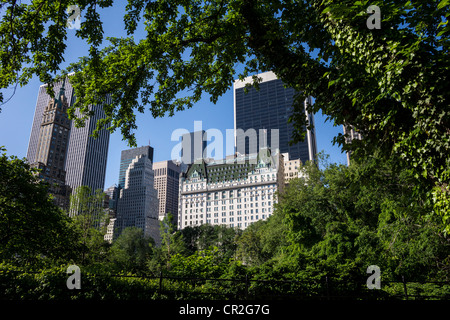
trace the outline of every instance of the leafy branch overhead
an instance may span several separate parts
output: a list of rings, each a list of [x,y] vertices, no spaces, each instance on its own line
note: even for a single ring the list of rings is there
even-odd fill
[[[80,124],[89,114],[89,105],[100,103],[110,94],[111,100],[104,108],[108,118],[98,121],[98,129],[105,127],[112,131],[119,129],[131,145],[135,145],[136,113],[148,109],[154,117],[162,117],[192,107],[205,94],[214,103],[232,86],[233,80],[263,71],[272,70],[288,85],[300,91],[291,120],[296,128],[293,140],[303,139],[306,122],[301,102],[306,94],[316,98],[311,111],[321,111],[337,125],[352,125],[362,133],[364,140],[347,144],[342,134],[334,139],[346,150],[354,149],[354,157],[364,157],[379,149],[387,157],[393,154],[400,156],[406,167],[414,171],[419,183],[428,193],[434,187],[433,199],[442,204],[449,201],[450,152],[449,63],[449,1],[331,1],[258,0],[164,1],[129,0],[123,17],[128,38],[103,38],[101,9],[113,6],[113,1],[62,1],[58,2],[34,1],[28,5],[14,2],[1,5],[4,12],[0,26],[1,89],[16,84],[25,85],[35,73],[42,82],[50,83],[56,74],[76,73],[71,77],[77,99],[69,114]],[[65,54],[67,7],[77,3],[84,18],[76,34],[90,45],[90,56],[81,58],[61,73],[59,68]],[[381,29],[368,30],[366,23],[368,5],[377,5],[381,11]],[[146,34],[138,42],[133,37],[139,25],[144,25]],[[239,64],[244,66],[242,74],[236,75],[235,68]],[[105,39],[110,43],[101,49]]]

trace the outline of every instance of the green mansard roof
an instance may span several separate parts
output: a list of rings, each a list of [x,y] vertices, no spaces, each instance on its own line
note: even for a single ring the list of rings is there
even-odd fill
[[[244,161],[233,159],[227,163],[206,163],[203,159],[201,163],[195,163],[190,166],[186,174],[186,179],[190,179],[198,177],[200,179],[206,179],[208,183],[213,183],[225,181],[239,180],[247,178],[250,173],[260,166],[264,167],[269,166],[275,161],[269,152],[265,154],[264,150],[258,154],[256,159],[256,163],[253,163],[254,157],[252,158],[247,156]]]

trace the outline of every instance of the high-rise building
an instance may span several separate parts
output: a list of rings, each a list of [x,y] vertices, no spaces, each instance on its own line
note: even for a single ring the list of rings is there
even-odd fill
[[[143,155],[147,158],[153,163],[153,155],[154,149],[150,146],[141,146],[143,147],[134,148],[122,151],[121,156],[119,176],[118,187],[122,189],[125,185],[125,180],[126,172],[131,162],[138,156]]]
[[[144,235],[152,237],[159,244],[159,228],[157,191],[154,187],[154,173],[152,167],[152,163],[148,156],[142,154],[135,157],[131,162],[126,170],[124,187],[120,191],[120,197],[118,202],[117,213],[115,224],[115,236],[117,237],[126,227],[136,227],[144,230]]]
[[[192,132],[182,135],[181,156],[181,163],[188,165],[196,162],[200,163],[206,155],[207,141],[207,134],[203,129],[198,131]]]
[[[159,208],[159,219],[161,220],[170,212],[173,216],[176,224],[178,213],[178,204],[179,182],[179,178],[181,170],[181,164],[170,161],[162,161],[153,163],[153,169],[155,178],[154,185],[158,192]]]
[[[308,130],[304,141],[291,145],[289,143],[292,138],[295,126],[287,121],[292,114],[293,110],[292,106],[296,92],[294,89],[285,87],[283,83],[272,71],[256,75],[263,79],[259,86],[259,91],[253,87],[248,88],[248,92],[246,93],[245,85],[253,82],[252,77],[248,77],[243,80],[235,80],[234,85],[234,118],[235,140],[236,151],[242,154],[254,153],[263,147],[268,147],[274,149],[279,149],[281,153],[289,153],[292,159],[301,159],[302,163],[308,160],[314,160],[317,150],[315,134],[315,130]],[[310,123],[314,124],[314,119],[313,114],[306,112],[306,106],[312,102],[309,96],[304,102],[305,112]]]
[[[103,190],[104,188],[107,163],[107,157],[109,145],[110,132],[105,129],[101,129],[97,138],[91,136],[96,127],[97,120],[106,117],[101,105],[91,106],[92,116],[85,120],[85,126],[78,128],[72,125],[68,147],[68,151],[66,163],[66,171],[68,172],[66,180],[68,184],[74,189],[80,186],[89,186],[93,192],[98,189]]]
[[[120,192],[120,189],[115,185],[113,185],[106,189],[104,192],[109,198],[109,207],[112,211],[112,212],[116,213],[117,209],[118,200]]]
[[[120,189],[115,185],[113,185],[105,190],[104,192],[107,196],[109,201],[108,200],[109,216],[109,221],[106,229],[106,233],[104,236],[104,240],[110,242],[110,244],[113,240],[114,234],[114,229],[117,213],[118,197],[119,199]]]
[[[40,169],[39,178],[50,184],[49,191],[53,196],[56,204],[64,209],[68,209],[71,189],[66,184],[66,173],[65,166],[67,151],[67,147],[70,131],[70,122],[67,115],[68,102],[65,93],[65,79],[60,87],[59,94],[55,98],[48,100],[45,108],[43,103],[39,104],[40,113],[40,117],[35,117],[36,121],[40,121],[39,127],[36,122],[33,126],[34,134],[32,151],[34,155],[34,159],[30,163],[31,167]]]
[[[40,86],[37,98],[36,106],[29,142],[27,153],[27,159],[29,163],[37,162],[39,140],[41,129],[42,121],[44,117],[44,112],[46,108],[53,100],[46,92],[47,84],[45,84]],[[67,100],[67,108],[71,105],[72,101],[71,100],[73,89],[67,80],[60,81],[54,84],[54,89],[56,99],[59,91],[60,93],[62,86],[64,82],[64,94]],[[61,113],[59,113],[57,118],[61,118]],[[68,129],[69,131],[71,126],[70,125]],[[67,119],[67,121],[71,121]]]
[[[55,93],[60,92],[64,92],[64,111],[57,108],[53,110],[47,108],[54,100],[46,92],[47,84],[41,85],[39,90],[33,123],[28,146],[27,157],[29,163],[38,163],[42,158],[44,150],[41,147],[45,141],[54,147],[48,151],[53,151],[54,156],[50,171],[56,166],[56,155],[58,155],[58,166],[63,160],[65,175],[65,183],[73,190],[83,185],[89,186],[93,192],[98,189],[104,189],[107,156],[109,143],[109,131],[104,129],[99,132],[98,139],[91,136],[95,128],[97,120],[105,116],[101,105],[90,107],[94,115],[86,120],[84,127],[76,128],[73,124],[67,117],[66,109],[74,103],[75,99],[73,89],[70,83],[70,76],[61,81],[54,83],[54,87]],[[62,135],[62,140],[55,136],[51,138],[54,141],[45,140],[49,137],[49,130],[50,126],[55,134]],[[51,124],[47,121],[53,119]],[[43,140],[40,138],[42,134]]]
[[[178,229],[204,224],[219,225],[244,229],[254,222],[266,219],[273,214],[273,204],[277,201],[275,191],[282,191],[284,187],[284,166],[283,157],[278,151],[272,152],[267,148],[262,148],[258,154],[244,155],[237,155],[220,161],[207,163],[204,161],[190,165],[186,173],[182,173],[180,177],[180,192],[178,222]]]

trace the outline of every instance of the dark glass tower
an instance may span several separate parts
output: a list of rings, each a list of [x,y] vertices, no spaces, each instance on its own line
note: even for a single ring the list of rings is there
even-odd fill
[[[277,78],[273,72],[268,72],[257,75],[262,78],[258,91],[253,87],[249,88],[247,93],[245,93],[245,83],[252,83],[252,77],[248,77],[242,81],[235,79],[234,88],[234,111],[235,141],[236,151],[241,153],[239,146],[245,146],[245,154],[257,152],[261,148],[267,146],[273,149],[279,148],[281,153],[289,153],[290,159],[299,159],[303,162],[309,160],[313,160],[317,151],[315,135],[315,131],[307,131],[307,135],[304,141],[290,146],[289,142],[292,138],[294,128],[292,123],[288,123],[288,119],[292,113],[292,105],[294,100],[295,90],[291,88],[285,88],[283,82]],[[314,119],[312,114],[308,114],[309,121],[314,123]],[[309,97],[305,102],[305,108],[307,103],[312,103]],[[251,137],[253,130],[256,135],[256,139]]]

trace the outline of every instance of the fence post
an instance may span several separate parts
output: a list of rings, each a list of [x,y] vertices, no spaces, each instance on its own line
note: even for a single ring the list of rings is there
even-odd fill
[[[326,274],[325,280],[326,284],[327,300],[330,300],[329,283],[328,274],[327,276]]]
[[[402,276],[402,280],[404,289],[404,293],[406,300],[408,300],[407,287],[405,279],[403,275]]]

